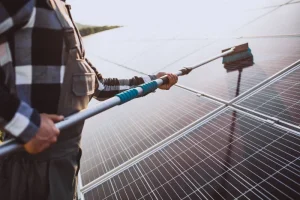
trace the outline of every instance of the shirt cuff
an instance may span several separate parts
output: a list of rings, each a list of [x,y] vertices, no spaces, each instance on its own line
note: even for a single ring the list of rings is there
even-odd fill
[[[4,127],[4,129],[19,140],[24,143],[26,143],[33,137],[34,137],[38,130],[40,126],[40,117],[39,113],[24,102],[20,102],[19,106],[16,112],[13,117]]]

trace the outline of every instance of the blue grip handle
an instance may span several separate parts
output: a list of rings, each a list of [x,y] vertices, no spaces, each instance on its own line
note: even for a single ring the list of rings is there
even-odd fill
[[[125,103],[139,96],[138,91],[138,90],[134,88],[115,95],[120,98],[121,102],[119,103],[121,104]],[[151,92],[156,90],[158,87],[158,85],[156,81],[151,81],[151,82],[138,86],[141,87],[143,90],[143,94],[147,94]]]
[[[151,82],[138,86],[141,87],[143,90],[143,94],[147,94],[154,91],[158,88],[158,85],[156,81],[151,81]]]
[[[117,96],[120,98],[121,102],[120,104],[126,103],[127,102],[137,97],[138,97],[138,91],[135,89],[131,89],[126,91],[125,91],[116,95]]]

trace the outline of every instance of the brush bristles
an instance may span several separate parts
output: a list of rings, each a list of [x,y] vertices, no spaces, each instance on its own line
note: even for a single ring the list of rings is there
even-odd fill
[[[223,62],[221,63],[225,64],[229,64],[234,62],[238,62],[238,61],[253,57],[252,53],[250,48],[247,49],[249,50],[242,52],[240,52],[226,56],[223,57]]]
[[[234,71],[236,70],[240,70],[247,67],[252,66],[254,64],[253,60],[253,56],[249,57],[244,59],[229,63],[225,64],[224,63],[224,67],[227,71],[228,72]]]

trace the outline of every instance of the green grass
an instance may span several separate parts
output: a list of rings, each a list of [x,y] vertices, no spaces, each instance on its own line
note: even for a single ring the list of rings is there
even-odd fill
[[[81,35],[82,36],[84,37],[85,36],[100,32],[113,29],[115,28],[119,28],[121,26],[95,26],[85,25],[77,23],[76,24],[77,28],[78,28]]]

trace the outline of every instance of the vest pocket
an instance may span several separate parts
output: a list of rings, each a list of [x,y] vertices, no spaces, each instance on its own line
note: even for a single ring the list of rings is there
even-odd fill
[[[78,74],[73,74],[72,81],[72,91],[73,95],[72,102],[72,107],[77,110],[81,110],[87,107],[89,101],[93,94],[95,90],[95,82],[96,78],[95,73],[82,73]]]

